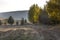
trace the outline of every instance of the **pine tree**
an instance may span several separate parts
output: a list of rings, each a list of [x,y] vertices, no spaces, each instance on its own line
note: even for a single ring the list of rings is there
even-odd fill
[[[4,21],[4,25],[7,25],[6,21],[5,23]]]
[[[16,23],[17,27],[19,24],[18,20]]]
[[[11,15],[8,19],[8,23],[12,25],[14,22],[14,20],[12,16]]]
[[[27,20],[25,18],[25,23],[27,23]]]
[[[24,25],[24,18],[22,18],[21,21],[21,25]]]
[[[2,25],[2,21],[0,19],[0,25]]]

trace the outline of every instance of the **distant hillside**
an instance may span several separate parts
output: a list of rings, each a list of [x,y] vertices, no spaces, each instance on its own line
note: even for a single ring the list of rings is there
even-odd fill
[[[9,18],[7,17],[11,16],[15,19],[20,20],[22,18],[28,19],[28,11],[14,11],[10,12],[0,13],[0,18]]]

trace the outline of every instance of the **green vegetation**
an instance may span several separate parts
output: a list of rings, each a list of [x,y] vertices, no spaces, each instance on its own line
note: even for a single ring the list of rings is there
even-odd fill
[[[50,23],[55,24],[59,24],[60,22],[60,10],[59,12],[60,8],[60,0],[49,0],[51,1],[47,2],[47,6],[46,4],[43,10],[40,8],[39,7],[39,6],[34,4],[34,5],[31,6],[28,14],[28,18],[31,23],[36,23],[40,21],[39,18],[40,13],[41,15],[41,11],[42,13],[44,9],[48,14],[49,22]]]
[[[31,23],[37,23],[38,22],[38,18],[40,14],[41,10],[42,12],[41,8],[38,8],[40,7],[36,4],[35,6],[35,4],[31,6],[28,14],[28,18]]]
[[[2,25],[2,21],[0,19],[0,25]]]
[[[18,20],[16,23],[17,27],[19,24]]]
[[[55,23],[55,24],[60,22],[60,0],[50,0],[48,3],[47,1],[46,10],[48,12],[50,20]]]
[[[44,9],[41,9],[37,4],[34,4],[30,8],[28,12],[28,21],[34,24],[37,23],[42,20],[39,19],[41,16],[40,14],[42,14],[42,16],[46,17],[45,15],[47,13],[47,18],[44,18],[44,19],[47,19],[48,22],[46,23],[49,24],[50,22],[51,24],[59,24],[60,23],[60,0],[50,0],[49,2],[47,2],[47,5],[44,6]],[[14,23],[14,20],[13,17],[11,16],[8,18],[8,23],[12,25]],[[25,23],[27,23],[27,20],[26,19],[24,20],[24,18],[21,19],[21,25],[24,25]],[[16,25],[18,25],[20,23],[16,22]],[[0,25],[1,25],[1,21],[0,21]],[[46,13],[44,11],[46,11]],[[5,22],[4,24],[6,24]],[[46,22],[45,20],[44,21]],[[43,13],[43,14],[42,13]],[[45,14],[44,13],[45,13]],[[48,19],[47,19],[48,18]],[[48,20],[49,20],[49,21]]]
[[[8,23],[12,25],[14,22],[14,20],[12,16],[11,15],[8,19]]]
[[[21,21],[21,25],[24,25],[24,18],[22,18]]]
[[[25,18],[25,23],[27,23],[27,20]]]
[[[4,25],[7,25],[7,22],[4,22]]]

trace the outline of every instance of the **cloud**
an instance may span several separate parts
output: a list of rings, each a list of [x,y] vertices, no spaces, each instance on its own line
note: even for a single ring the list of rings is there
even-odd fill
[[[0,6],[5,5],[7,3],[3,0],[0,0]]]
[[[43,8],[43,7],[46,3],[46,0],[0,0],[0,12],[10,11],[21,10],[29,10],[29,8],[32,4],[36,3],[34,4],[37,4]]]

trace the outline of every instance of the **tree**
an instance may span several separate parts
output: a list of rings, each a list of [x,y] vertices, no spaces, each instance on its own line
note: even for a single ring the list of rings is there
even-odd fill
[[[16,23],[17,27],[19,24],[18,20]]]
[[[48,17],[48,13],[44,10],[46,9],[42,10],[41,14],[39,16],[39,23],[48,24],[49,18]]]
[[[37,23],[38,21],[39,16],[41,11],[41,7],[40,9],[39,7],[36,3],[36,6],[35,4],[31,6],[29,11],[28,14],[28,18],[31,23]]]
[[[12,16],[11,15],[8,19],[8,23],[12,25],[14,22],[14,20]]]
[[[7,25],[7,23],[8,19],[4,19],[4,23],[2,24]]]
[[[2,25],[2,21],[0,19],[0,25]]]
[[[24,18],[22,18],[21,21],[21,25],[24,25]]]
[[[48,13],[50,19],[55,21],[55,23],[60,22],[60,0],[50,0],[48,3],[47,1],[46,10]]]
[[[25,23],[27,23],[27,20],[25,18]]]
[[[4,21],[4,25],[7,25],[6,21],[5,23]]]

